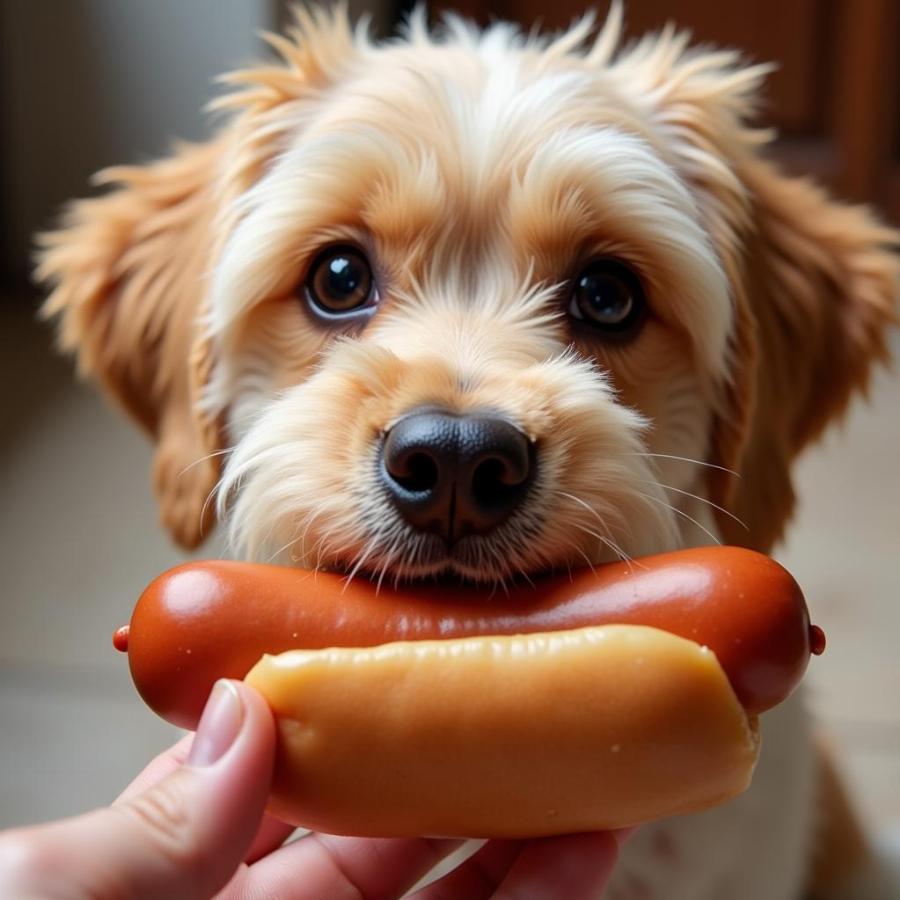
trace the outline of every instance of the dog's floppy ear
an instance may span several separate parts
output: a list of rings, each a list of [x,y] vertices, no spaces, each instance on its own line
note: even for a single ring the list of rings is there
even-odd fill
[[[204,332],[208,279],[237,216],[234,201],[254,184],[307,109],[310,98],[354,60],[355,41],[344,11],[310,13],[298,7],[288,37],[265,35],[282,59],[223,77],[234,90],[212,105],[232,116],[217,138],[203,145],[182,145],[171,158],[146,166],[123,167],[101,172],[96,181],[114,188],[103,197],[71,203],[58,229],[40,236],[38,278],[53,288],[43,314],[58,321],[61,348],[76,355],[80,373],[98,380],[111,396],[154,437],[157,443],[153,477],[164,524],[183,547],[195,547],[210,530],[215,503],[206,502],[219,477],[220,422],[199,402],[215,361],[215,349]]]
[[[874,362],[887,359],[885,332],[896,316],[898,281],[898,233],[880,224],[865,208],[841,204],[804,179],[787,177],[759,156],[771,133],[750,126],[768,65],[746,65],[734,50],[689,49],[689,35],[670,27],[627,48],[610,66],[623,85],[653,109],[653,122],[665,138],[665,153],[689,186],[731,285],[734,318],[728,373],[713,429],[710,461],[724,468],[710,470],[710,498],[745,522],[747,531],[725,514],[716,516],[724,540],[767,551],[780,537],[795,505],[789,467],[797,454],[843,411],[854,392],[865,391]],[[605,29],[614,37],[621,21],[617,5]],[[615,41],[601,38],[597,46],[612,47]]]
[[[216,178],[222,153],[221,141],[203,145],[181,147],[173,158],[144,167],[122,168],[102,173],[97,179],[116,187],[104,197],[75,202],[66,210],[59,230],[39,237],[42,248],[37,276],[54,287],[43,309],[45,316],[57,318],[60,347],[76,355],[80,374],[94,378],[156,440],[154,480],[163,522],[178,542],[189,548],[198,544],[211,521],[201,522],[201,511],[218,478],[217,456],[209,456],[220,446],[217,424],[201,415],[197,394],[211,366],[210,348],[200,332],[200,316],[219,207]]]
[[[726,403],[714,434],[713,461],[740,474],[740,479],[715,470],[712,476],[712,498],[746,522],[749,534],[724,516],[718,523],[726,541],[768,550],[781,536],[795,504],[789,468],[796,455],[833,420],[840,417],[855,392],[865,393],[874,363],[887,360],[886,331],[897,318],[896,300],[900,294],[900,258],[897,254],[898,233],[880,223],[863,207],[840,204],[807,180],[784,176],[768,162],[749,157],[737,170],[748,195],[750,225],[743,242],[742,261],[732,261],[736,320],[732,350],[733,370]]]

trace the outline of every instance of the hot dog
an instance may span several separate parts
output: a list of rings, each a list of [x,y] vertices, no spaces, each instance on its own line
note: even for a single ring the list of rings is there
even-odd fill
[[[656,556],[541,581],[506,595],[460,588],[429,586],[379,592],[368,582],[269,566],[221,562],[193,563],[173,569],[153,582],[142,595],[128,629],[117,632],[117,646],[128,649],[133,681],[148,704],[171,722],[193,728],[216,677],[246,678],[269,700],[278,721],[280,744],[272,798],[272,811],[290,821],[334,833],[366,835],[448,834],[475,837],[524,836],[623,826],[670,814],[706,808],[746,788],[759,750],[755,715],[783,700],[799,682],[811,652],[822,651],[822,632],[811,626],[801,592],[786,570],[760,554],[733,548],[706,548]]]

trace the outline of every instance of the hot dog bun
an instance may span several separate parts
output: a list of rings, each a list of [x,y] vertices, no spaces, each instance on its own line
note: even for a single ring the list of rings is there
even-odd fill
[[[297,651],[262,658],[245,679],[265,696],[276,715],[279,744],[270,810],[285,820],[330,833],[375,836],[525,837],[622,827],[665,816],[708,808],[743,791],[749,785],[759,746],[755,719],[749,719],[712,651],[652,627],[613,625],[534,635],[394,643],[374,648]]]

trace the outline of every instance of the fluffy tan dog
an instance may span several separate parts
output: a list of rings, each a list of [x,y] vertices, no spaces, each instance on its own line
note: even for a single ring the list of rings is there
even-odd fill
[[[689,50],[687,36],[668,29],[621,50],[618,6],[596,36],[587,20],[555,39],[526,38],[509,25],[480,30],[453,18],[436,34],[415,14],[401,40],[377,46],[338,15],[300,13],[289,37],[268,37],[282,59],[226,78],[237,90],[214,105],[229,114],[216,139],[150,166],[106,171],[99,180],[114,190],[71,207],[61,229],[45,238],[39,275],[54,286],[45,311],[59,321],[62,344],[158,442],[154,475],[164,523],[182,545],[193,547],[225,513],[234,547],[245,556],[395,579],[440,574],[503,583],[518,575],[723,539],[766,551],[781,535],[793,508],[790,463],[867,383],[871,365],[886,356],[884,335],[898,290],[897,236],[861,208],[839,205],[808,182],[785,177],[760,156],[769,135],[747,124],[767,67],[743,67],[736,53]],[[609,897],[678,900],[798,900],[822,832],[815,810],[821,794],[799,699],[768,715],[765,752],[752,791],[724,809],[644,829],[628,849]],[[833,889],[863,859],[853,852],[845,871],[828,876]]]

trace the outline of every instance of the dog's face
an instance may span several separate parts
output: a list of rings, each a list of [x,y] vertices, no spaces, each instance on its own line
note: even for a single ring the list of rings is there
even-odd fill
[[[306,21],[295,43],[277,42],[288,65],[242,76],[259,84],[227,101],[238,112],[218,140],[145,172],[126,174],[126,190],[75,210],[73,226],[51,238],[44,271],[60,283],[48,306],[64,316],[64,339],[161,440],[157,476],[167,521],[185,542],[195,542],[217,474],[215,451],[228,447],[218,504],[243,555],[394,577],[448,574],[489,581],[708,541],[726,504],[748,519],[749,543],[764,545],[778,534],[791,503],[787,464],[883,352],[881,330],[894,296],[895,261],[879,244],[892,237],[858,210],[835,207],[814,189],[782,179],[755,158],[760,136],[741,124],[762,71],[734,69],[734,55],[686,55],[682,39],[665,34],[613,59],[620,24],[614,18],[585,53],[586,25],[550,44],[525,42],[504,26],[480,35],[458,24],[439,42],[414,22],[406,41],[375,48],[336,21]],[[753,478],[737,491],[727,468]]]
[[[455,42],[442,46],[394,46],[377,52],[377,65],[361,63],[311,109],[306,124],[243,199],[244,215],[229,239],[212,282],[210,312],[217,341],[227,349],[204,399],[224,414],[235,450],[226,467],[226,488],[234,488],[233,535],[250,555],[419,575],[442,570],[481,579],[658,550],[675,544],[679,530],[658,473],[665,470],[673,490],[697,491],[696,468],[648,453],[703,459],[732,320],[728,283],[693,196],[667,159],[659,135],[609,75],[576,59],[515,48],[464,47]],[[515,432],[473,434],[475,416],[507,422]]]

